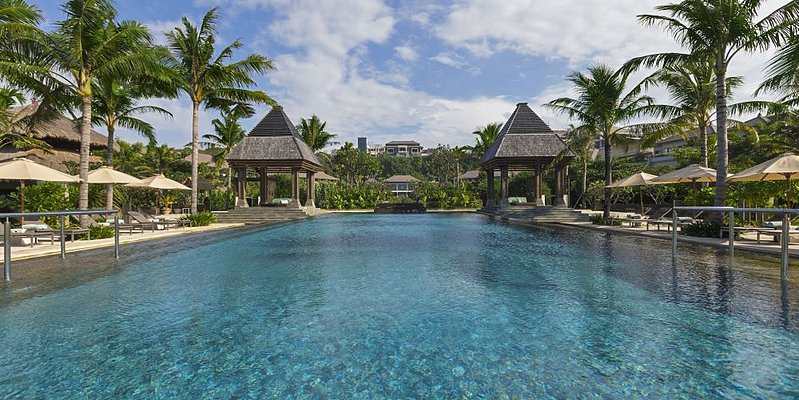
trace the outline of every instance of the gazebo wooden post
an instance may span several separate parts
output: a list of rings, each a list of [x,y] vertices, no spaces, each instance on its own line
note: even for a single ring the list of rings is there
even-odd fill
[[[246,177],[247,167],[238,167],[237,170],[237,194],[235,208],[246,208],[249,206],[246,201]]]
[[[306,200],[305,207],[311,208],[315,208],[315,173],[310,170],[306,172],[306,189],[307,187],[306,196]]]
[[[571,189],[569,175],[569,167],[567,164],[564,168],[563,172],[564,192],[565,190],[564,197],[565,207],[571,207],[571,203],[570,199]]]
[[[491,168],[487,170],[488,175],[487,176],[487,193],[486,208],[491,208],[495,207],[495,187],[494,170],[495,169]]]
[[[501,192],[500,207],[509,206],[508,195],[508,165],[503,165],[505,166],[500,166]]]
[[[556,167],[556,190],[555,197],[554,206],[561,207],[566,206],[564,199],[564,178],[563,180],[564,172],[564,167],[559,164]]]
[[[300,208],[301,206],[299,198],[299,167],[292,167],[291,171],[291,203],[289,204],[289,208]]]
[[[268,172],[267,167],[259,167],[260,187],[260,203],[259,205],[263,206],[269,204],[269,199],[267,199],[268,187]]]
[[[540,163],[535,164],[535,202],[536,206],[543,206],[546,204],[542,200],[542,185],[543,181],[542,176],[542,168]]]

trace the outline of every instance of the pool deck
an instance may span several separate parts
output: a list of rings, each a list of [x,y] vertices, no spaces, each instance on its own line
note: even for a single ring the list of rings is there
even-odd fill
[[[661,230],[647,230],[644,226],[639,227],[595,225],[589,222],[564,222],[551,225],[557,225],[566,226],[618,234],[630,235],[655,239],[671,241],[672,237],[671,232],[665,229]],[[779,243],[766,241],[756,242],[754,234],[746,233],[742,235],[742,239],[735,240],[733,249],[738,250],[774,256],[780,256],[781,252],[781,248]],[[726,238],[717,238],[695,237],[678,234],[677,237],[678,243],[688,243],[713,247],[727,250],[730,244]],[[789,256],[793,259],[799,259],[799,243],[791,243],[789,247]],[[521,219],[515,219],[511,218],[506,220],[511,223],[533,226],[540,226],[541,224],[532,223]]]
[[[146,231],[142,233],[127,234],[123,232],[120,236],[120,252],[124,253],[126,244],[186,235],[210,232],[242,227],[245,225],[240,223],[230,224],[215,223],[211,225],[203,227],[191,227],[175,228],[166,230]],[[52,245],[48,242],[38,243],[32,247],[28,246],[12,246],[11,252],[12,256],[12,261],[51,256],[56,255],[60,255],[60,242],[56,241]],[[66,253],[72,253],[82,251],[113,247],[115,242],[113,238],[90,240],[77,240],[73,242],[66,241]],[[0,250],[0,261],[4,260],[4,255]]]

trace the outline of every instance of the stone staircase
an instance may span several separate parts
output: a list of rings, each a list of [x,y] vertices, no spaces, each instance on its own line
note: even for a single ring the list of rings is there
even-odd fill
[[[265,224],[290,221],[303,219],[316,214],[315,209],[311,210],[303,208],[271,207],[251,207],[247,208],[236,208],[226,212],[217,214],[218,222],[223,223]]]
[[[536,223],[555,223],[578,222],[588,222],[590,218],[586,215],[573,209],[565,207],[539,206],[509,206],[504,208],[482,209],[478,212],[503,219],[510,219]]]

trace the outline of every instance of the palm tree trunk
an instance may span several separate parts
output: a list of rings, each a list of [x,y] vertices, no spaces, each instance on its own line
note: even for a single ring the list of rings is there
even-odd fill
[[[726,183],[728,166],[728,146],[727,123],[727,110],[726,75],[726,64],[722,58],[725,52],[720,52],[716,62],[716,97],[717,135],[717,156],[716,179],[716,189],[714,203],[715,206],[724,206],[726,198],[726,191],[727,187]],[[713,215],[714,222],[721,223],[723,218],[721,212]]]
[[[701,123],[699,127],[700,146],[701,162],[702,166],[708,167],[708,146],[707,127],[707,123]]]
[[[232,186],[232,168],[228,166],[227,171],[227,176],[226,197],[226,205],[228,200],[230,199],[231,188]]]
[[[607,131],[603,134],[604,142],[605,174],[604,202],[603,215],[603,219],[610,219],[611,188],[607,187],[611,184],[612,176],[611,144],[609,134]]]
[[[78,208],[82,210],[88,209],[89,197],[88,177],[90,156],[91,130],[92,109],[91,108],[91,92],[86,88],[80,91],[84,94],[81,97],[82,104],[81,137],[79,167],[79,176],[80,180],[78,202]],[[80,218],[81,227],[85,228],[88,227],[88,219],[86,215],[81,215]],[[84,85],[90,85],[89,82]]]
[[[198,209],[197,205],[198,193],[197,187],[198,175],[199,137],[199,120],[198,122],[199,114],[199,102],[195,101],[193,102],[192,141],[192,155],[191,178],[191,214],[196,214]]]
[[[115,128],[113,124],[109,124],[107,131],[108,138],[106,154],[106,165],[113,168],[113,156],[114,148],[113,150]],[[113,183],[105,184],[106,199],[105,204],[105,209],[109,210],[113,208]]]

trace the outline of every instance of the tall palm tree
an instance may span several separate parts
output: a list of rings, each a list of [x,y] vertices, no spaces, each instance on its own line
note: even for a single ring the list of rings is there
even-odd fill
[[[326,122],[321,120],[317,115],[314,114],[308,119],[303,118],[297,128],[302,137],[304,142],[316,153],[320,152],[329,145],[336,145],[340,144],[331,140],[336,137],[336,135],[326,131]]]
[[[113,167],[115,133],[117,126],[129,129],[139,133],[152,142],[156,142],[154,129],[151,124],[138,118],[137,115],[144,113],[157,113],[163,116],[172,117],[170,112],[158,106],[146,105],[139,105],[138,101],[143,97],[147,97],[144,90],[132,83],[113,77],[101,77],[95,80],[92,91],[93,125],[106,127],[107,131],[106,165]],[[106,192],[106,209],[111,209],[113,205],[113,184],[107,184],[105,188]]]
[[[28,130],[29,125],[28,121],[31,115],[36,113],[35,108],[30,114],[23,109],[13,107],[22,105],[25,100],[23,94],[16,89],[4,87],[0,89],[0,148],[10,146],[20,149],[38,149],[49,152],[53,149],[47,142],[33,137]],[[36,105],[30,105],[31,109]]]
[[[592,152],[595,147],[595,139],[598,130],[590,125],[583,125],[579,127],[570,124],[565,137],[566,147],[568,151],[564,151],[559,157],[566,155],[569,151],[575,154],[581,163],[581,188],[580,197],[582,202],[586,201],[584,199],[587,188],[588,164],[592,157]]]
[[[565,97],[553,100],[545,105],[580,122],[578,130],[599,132],[604,142],[604,154],[605,186],[611,185],[612,177],[612,169],[611,150],[614,145],[625,140],[625,131],[631,126],[625,126],[629,121],[644,115],[651,114],[654,101],[651,97],[642,94],[643,86],[639,84],[627,91],[629,74],[625,69],[614,70],[607,65],[598,64],[588,68],[588,75],[576,71],[567,77],[578,97],[574,98]],[[605,191],[604,218],[610,218],[611,189],[606,187]]]
[[[88,208],[88,189],[89,151],[92,116],[92,84],[94,79],[102,77],[128,77],[144,75],[156,64],[157,58],[152,46],[151,37],[146,27],[135,21],[116,21],[116,10],[109,0],[69,0],[62,7],[66,18],[55,23],[56,28],[53,32],[31,37],[31,42],[19,48],[12,65],[0,62],[0,72],[12,82],[22,86],[38,84],[50,88],[50,93],[60,94],[62,98],[52,100],[62,104],[77,101],[80,105],[80,126],[81,136],[79,174],[81,180],[77,205],[82,209]],[[88,225],[87,217],[81,216],[82,226]]]
[[[192,101],[192,158],[191,179],[192,183],[191,212],[197,213],[197,191],[199,140],[199,109],[202,104],[207,108],[216,108],[226,105],[232,106],[240,102],[276,104],[265,92],[246,89],[256,84],[252,76],[256,74],[261,75],[275,68],[270,59],[258,54],[251,54],[241,60],[229,63],[235,51],[243,46],[241,40],[236,40],[216,53],[216,28],[218,15],[217,8],[212,8],[204,17],[199,27],[195,26],[186,18],[182,18],[182,25],[167,34],[167,46],[172,54],[167,60],[167,66],[173,70],[175,86]]]
[[[644,25],[658,25],[666,29],[688,52],[663,53],[647,55],[633,59],[627,65],[632,68],[639,66],[671,66],[698,58],[713,59],[716,89],[717,180],[714,205],[723,206],[726,199],[726,181],[728,170],[728,138],[727,71],[734,57],[743,52],[765,51],[772,46],[779,46],[789,37],[799,17],[799,2],[791,1],[760,19],[758,13],[765,0],[685,0],[659,6],[655,9],[665,14],[645,14],[637,16]]]
[[[241,141],[245,136],[245,130],[238,121],[242,118],[248,118],[254,115],[255,110],[251,106],[244,104],[240,104],[234,107],[223,107],[221,114],[222,119],[215,119],[211,121],[214,128],[214,133],[204,134],[203,138],[209,141],[199,143],[204,148],[217,150],[213,157],[217,168],[221,168],[226,158],[230,153],[233,147]],[[232,170],[228,165],[227,172],[226,192],[230,193],[232,182]]]
[[[497,138],[501,130],[503,124],[499,122],[492,122],[483,127],[479,127],[471,133],[477,136],[475,145],[470,147],[472,151],[480,155],[484,154]]]
[[[691,130],[698,134],[701,164],[708,167],[708,133],[716,111],[716,87],[715,74],[712,60],[698,60],[667,67],[658,71],[649,78],[648,82],[666,89],[673,104],[667,105],[660,105],[655,108],[660,116],[668,120],[665,124],[661,124],[657,129],[650,130],[645,136],[643,146],[647,147],[666,137],[678,135],[688,142],[693,140],[690,134]],[[729,105],[730,114],[740,114],[770,107],[772,103],[760,101],[748,101]],[[725,84],[728,100],[732,95],[733,90],[744,83],[741,77],[728,77]],[[741,131],[756,135],[753,129],[742,122],[728,119],[730,125]]]
[[[799,37],[794,37],[791,41],[781,48],[778,51],[769,62],[766,73],[766,79],[757,90],[756,94],[763,92],[774,92],[783,95],[778,101],[789,108],[796,108],[799,104]]]

